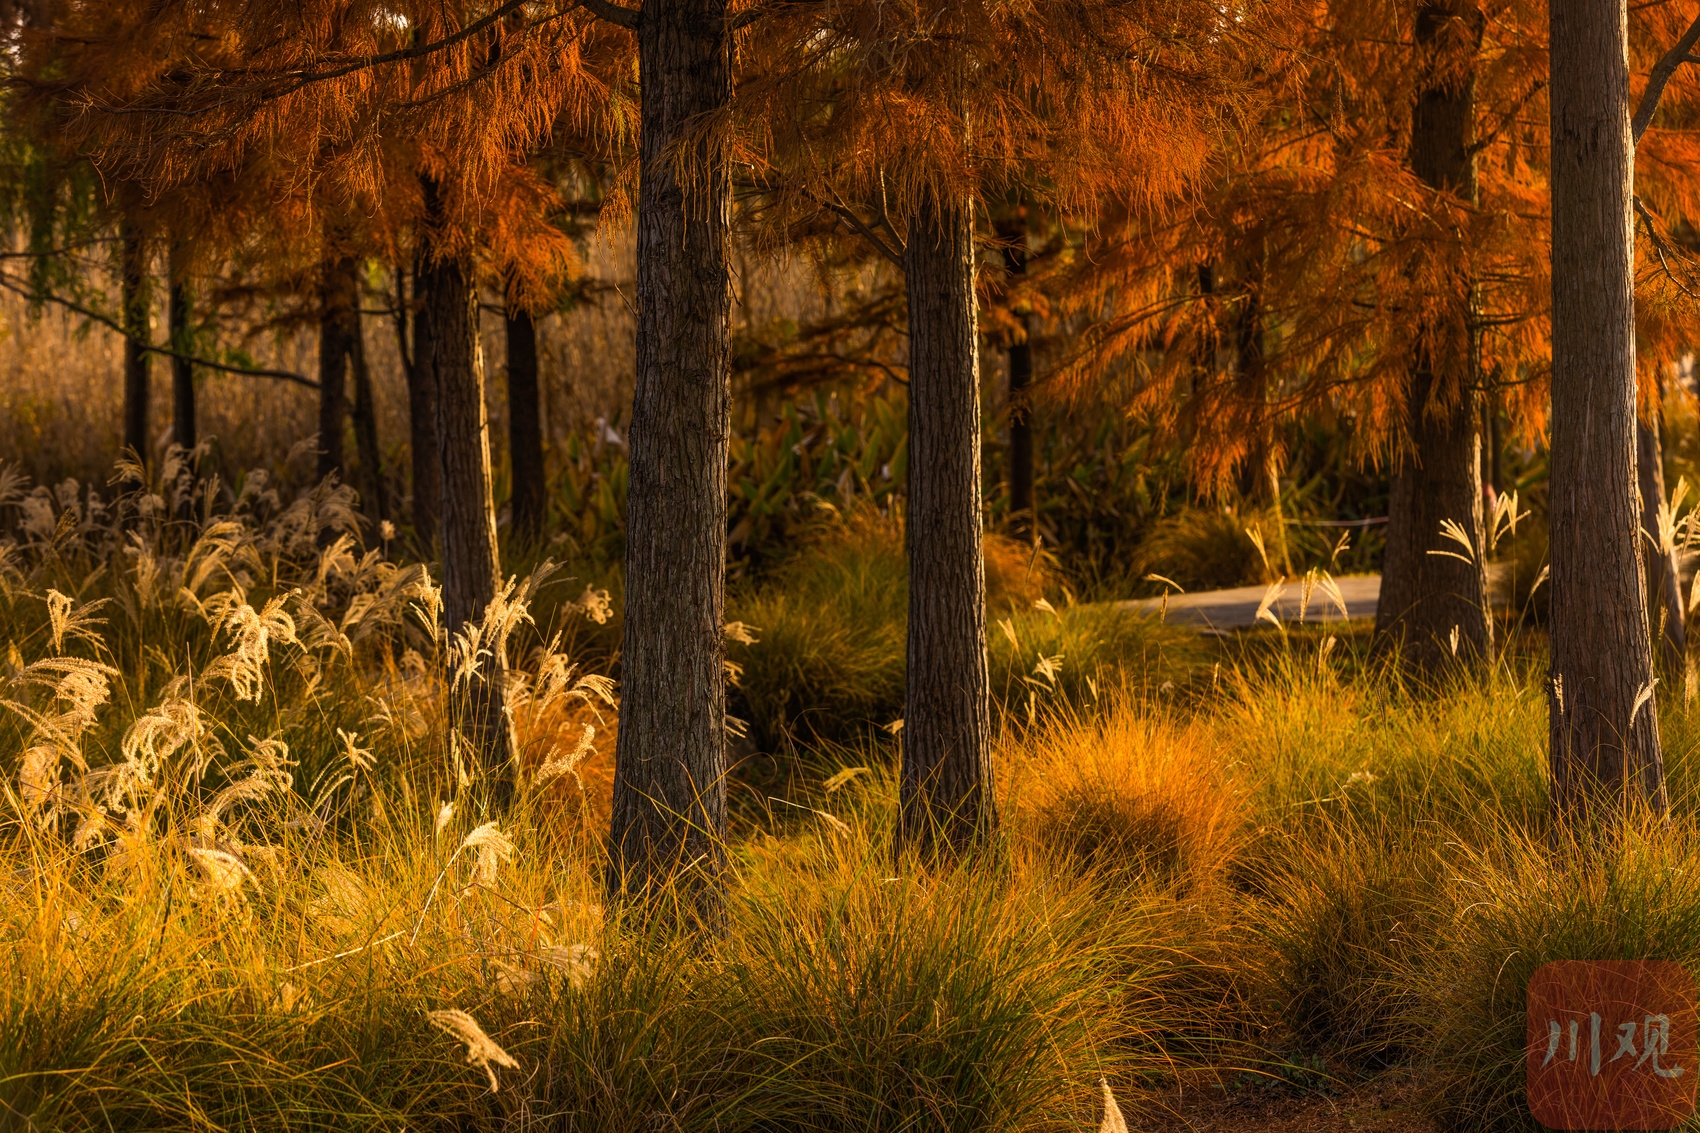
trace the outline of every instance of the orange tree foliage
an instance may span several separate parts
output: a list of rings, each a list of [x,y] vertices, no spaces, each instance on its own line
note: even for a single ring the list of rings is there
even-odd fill
[[[1060,393],[1102,395],[1105,380],[1129,410],[1152,414],[1187,442],[1193,475],[1202,486],[1224,489],[1277,421],[1309,416],[1351,421],[1360,459],[1379,463],[1404,443],[1404,376],[1419,347],[1445,350],[1479,342],[1479,356],[1440,372],[1476,374],[1529,442],[1544,432],[1550,359],[1545,5],[1525,0],[1488,4],[1480,53],[1456,35],[1425,61],[1413,43],[1417,5],[1405,0],[1336,0],[1318,5],[1259,83],[1274,94],[1256,125],[1216,152],[1207,187],[1155,221],[1104,208],[1073,218],[1079,254],[1056,259],[1027,282],[1061,318],[1084,333],[1061,369]],[[1671,228],[1694,213],[1692,106],[1700,88],[1691,72],[1674,81],[1638,155],[1637,187],[1648,207],[1639,244],[1638,313],[1642,375],[1650,375],[1693,345],[1693,288]],[[1419,89],[1475,68],[1479,205],[1422,184],[1409,167],[1411,113]],[[1694,16],[1684,5],[1663,2],[1632,13],[1632,66],[1641,80]]]

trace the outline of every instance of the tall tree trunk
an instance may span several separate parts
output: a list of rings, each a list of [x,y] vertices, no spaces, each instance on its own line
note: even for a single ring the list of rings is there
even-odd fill
[[[168,334],[173,349],[186,354],[192,352],[191,305],[186,276],[187,272],[186,251],[180,243],[173,243],[169,254]],[[173,398],[172,442],[186,450],[191,450],[196,446],[198,438],[193,364],[187,358],[173,357],[171,362]]]
[[[1681,598],[1679,568],[1675,546],[1663,547],[1659,513],[1666,496],[1662,464],[1662,447],[1657,420],[1637,422],[1637,466],[1641,513],[1640,523],[1647,568],[1647,589],[1654,640],[1661,642],[1661,657],[1666,675],[1681,677],[1685,655],[1685,612]]]
[[[1657,716],[1636,494],[1636,397],[1633,277],[1633,165],[1625,0],[1554,0],[1551,4],[1552,332],[1550,518],[1551,753],[1555,828],[1619,813],[1632,795],[1661,815],[1667,804]]]
[[[344,456],[344,433],[348,407],[346,387],[354,329],[351,325],[356,317],[356,265],[351,257],[330,253],[328,239],[326,257],[321,267],[321,315],[319,327],[319,423],[317,476],[321,479],[334,474],[341,480],[347,480]]]
[[[546,501],[546,478],[543,452],[535,323],[530,312],[516,305],[509,305],[506,317],[506,340],[512,527],[515,537],[529,545],[538,545],[543,537]]]
[[[137,225],[126,221],[121,227],[121,318],[126,336],[124,348],[123,442],[126,449],[133,451],[137,460],[145,466],[149,455],[148,425],[150,390],[149,357],[143,346],[149,341],[149,318],[147,288],[147,249],[142,229]]]
[[[1473,324],[1473,284],[1465,282],[1458,297],[1466,330],[1451,335],[1442,327],[1428,327],[1413,357],[1405,391],[1405,427],[1410,449],[1395,456],[1376,630],[1377,647],[1398,650],[1405,665],[1416,672],[1433,671],[1464,658],[1484,659],[1491,654],[1493,633],[1487,585],[1481,473],[1479,339]],[[1485,20],[1470,0],[1426,4],[1417,14],[1416,39],[1434,73],[1460,45],[1471,53],[1471,66],[1462,77],[1432,81],[1420,91],[1414,111],[1409,159],[1413,172],[1427,185],[1474,204],[1478,196],[1474,151],[1476,125],[1474,56],[1480,46]],[[1442,535],[1442,523],[1455,523],[1470,543],[1469,549]]]
[[[1257,444],[1242,473],[1241,490],[1246,499],[1260,499],[1267,504],[1274,522],[1274,546],[1264,548],[1265,566],[1271,582],[1294,575],[1280,493],[1280,474],[1274,418],[1269,407],[1270,393],[1264,346],[1261,297],[1263,275],[1260,258],[1247,263],[1243,280],[1232,302],[1231,340],[1234,370],[1241,398],[1252,407],[1257,430]]]
[[[724,861],[726,751],[723,653],[727,459],[730,424],[729,325],[731,294],[727,257],[729,183],[724,156],[713,142],[689,143],[689,132],[725,111],[731,96],[730,47],[724,0],[646,0],[638,34],[642,92],[638,220],[638,322],[628,501],[621,724],[617,742],[611,838],[610,887],[637,896],[651,896],[681,869],[697,916],[712,924],[720,917],[719,875]]]
[[[413,521],[416,541],[424,557],[430,557],[438,538],[438,512],[442,491],[440,466],[436,450],[438,395],[435,369],[424,364],[423,359],[435,351],[436,331],[429,312],[422,305],[412,319],[411,352],[407,335],[410,303],[419,303],[423,258],[416,256],[411,297],[405,280],[406,272],[398,265],[396,270],[397,326],[408,390]]]
[[[381,522],[389,518],[387,491],[383,474],[381,450],[378,437],[376,408],[371,376],[364,344],[362,321],[357,304],[351,319],[350,362],[355,385],[353,416],[360,473],[359,482],[364,504],[370,517]]]
[[[478,301],[473,264],[427,246],[417,277],[418,327],[431,326],[428,350],[416,340],[415,369],[428,374],[437,395],[436,442],[441,489],[440,520],[443,613],[447,630],[456,634],[481,621],[500,584],[500,575],[482,361],[479,348]],[[498,809],[506,808],[515,786],[517,749],[505,697],[506,659],[499,644],[486,635],[482,645],[495,648],[478,673],[464,682],[465,695],[457,701],[458,726],[480,761],[491,800]],[[435,185],[428,182],[427,205],[433,228],[439,228],[443,218]]]
[[[1031,381],[1033,369],[1031,341],[1033,316],[1025,311],[1016,314],[1022,333],[1008,348],[1009,462],[1010,515],[1021,524],[1024,533],[1037,541],[1038,529],[1034,498],[1034,457],[1029,411],[1024,399],[1024,393]],[[1010,227],[1003,235],[1007,243],[1004,255],[1007,269],[1012,276],[1026,275],[1028,255],[1026,226],[1024,222]]]
[[[928,201],[918,206],[910,222],[905,253],[910,343],[908,507],[906,519],[909,571],[906,690],[900,782],[899,848],[960,851],[988,835],[996,823],[989,745],[990,730],[985,625],[985,580],[981,538],[980,425],[972,207],[965,201]]]

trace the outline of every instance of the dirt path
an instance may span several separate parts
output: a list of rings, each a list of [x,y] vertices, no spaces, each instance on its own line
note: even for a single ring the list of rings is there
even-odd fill
[[[1330,592],[1318,584],[1307,589],[1299,582],[1284,582],[1269,610],[1283,621],[1323,622],[1375,617],[1381,582],[1380,575],[1346,576],[1335,580],[1344,609]],[[1255,626],[1268,586],[1259,585],[1240,588],[1169,595],[1166,605],[1165,620],[1185,625],[1195,625],[1208,632],[1222,632]],[[1164,599],[1125,600],[1117,607],[1155,614],[1164,612]]]

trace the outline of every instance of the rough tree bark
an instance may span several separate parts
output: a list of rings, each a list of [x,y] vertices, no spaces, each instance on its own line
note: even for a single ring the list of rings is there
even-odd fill
[[[419,301],[422,270],[417,258],[412,273],[414,285],[410,296],[402,267],[396,267],[397,330],[407,384],[409,409],[412,506],[415,539],[423,555],[430,558],[438,536],[438,511],[442,491],[439,461],[436,452],[438,397],[435,370],[422,364],[421,359],[435,351],[436,330],[429,314],[422,306],[412,318],[411,351],[409,347],[408,320],[410,305]],[[434,185],[427,191],[427,203],[437,200]]]
[[[149,339],[149,315],[146,289],[147,271],[147,251],[145,238],[139,226],[126,221],[121,227],[121,320],[125,329],[123,403],[123,443],[145,467],[149,455],[148,428],[150,388],[149,356],[142,347]]]
[[[712,923],[718,920],[725,825],[725,693],[723,623],[730,389],[728,325],[731,295],[727,256],[729,183],[724,156],[713,142],[689,141],[687,132],[724,111],[731,96],[730,43],[724,0],[646,0],[638,30],[642,100],[638,218],[638,325],[628,501],[621,724],[617,742],[609,882],[612,890],[640,897],[656,896],[671,876],[683,879],[694,915]]]
[[[321,268],[321,316],[319,326],[319,395],[317,476],[321,479],[334,474],[341,480],[347,480],[344,456],[344,431],[348,408],[346,390],[350,356],[357,327],[356,266],[351,256],[328,254]]]
[[[996,824],[989,744],[990,731],[985,626],[985,585],[981,535],[980,424],[972,209],[967,201],[928,201],[918,206],[910,222],[904,258],[909,315],[909,465],[906,528],[909,568],[906,692],[900,782],[899,849],[960,852],[988,835]]]
[[[473,264],[432,246],[430,231],[417,275],[418,327],[430,326],[429,349],[417,340],[413,367],[427,376],[436,396],[435,452],[439,470],[443,617],[451,635],[481,620],[500,583],[483,368],[478,339],[478,299]],[[515,788],[517,750],[505,696],[506,658],[498,647],[474,675],[465,680],[455,706],[459,731],[468,740],[483,770],[488,798],[497,809],[505,809]],[[434,185],[427,198],[433,207],[438,199]],[[441,208],[431,207],[434,217],[441,221]]]
[[[1665,499],[1665,485],[1662,467],[1662,447],[1658,425],[1655,420],[1637,422],[1637,467],[1641,512],[1640,524],[1647,570],[1647,591],[1654,639],[1660,642],[1661,661],[1667,676],[1681,676],[1685,655],[1685,611],[1683,606],[1675,547],[1662,547],[1659,518],[1660,506]]]
[[[509,450],[511,473],[511,529],[518,540],[534,546],[540,543],[544,530],[546,499],[546,479],[543,453],[535,324],[530,312],[516,305],[510,305],[506,313],[506,348],[509,415]]]
[[[1396,649],[1408,670],[1431,673],[1459,659],[1483,659],[1491,654],[1493,633],[1487,586],[1480,439],[1481,404],[1477,330],[1467,329],[1453,341],[1438,341],[1444,329],[1432,326],[1413,356],[1405,390],[1405,424],[1410,449],[1395,456],[1375,637],[1378,648]],[[1473,64],[1461,75],[1442,73],[1420,91],[1414,111],[1409,157],[1411,169],[1427,185],[1473,203],[1479,198],[1475,162],[1476,78]],[[1417,13],[1416,39],[1431,68],[1440,68],[1458,50],[1479,51],[1485,20],[1471,0],[1447,0],[1423,6]],[[1458,524],[1473,546],[1470,552],[1441,534],[1443,520]],[[1470,320],[1473,288],[1467,283],[1458,298],[1466,325]]]
[[[186,252],[181,244],[173,242],[169,257],[168,316],[168,335],[173,349],[181,353],[192,353],[190,324],[191,306],[186,277],[187,271]],[[196,446],[198,438],[193,364],[185,357],[173,357],[171,366],[173,398],[172,443],[189,451]]]
[[[1632,794],[1660,815],[1666,807],[1636,493],[1636,401],[1633,273],[1633,164],[1625,0],[1554,0],[1551,4],[1552,328],[1550,530],[1550,752],[1555,830],[1620,813]]]

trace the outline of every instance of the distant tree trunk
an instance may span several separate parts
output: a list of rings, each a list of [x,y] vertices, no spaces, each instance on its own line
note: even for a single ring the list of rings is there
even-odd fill
[[[410,303],[419,301],[422,267],[416,256],[413,295],[407,295],[406,272],[398,265],[396,269],[397,327],[408,390],[412,487],[412,504],[415,538],[423,555],[430,557],[438,537],[438,512],[442,491],[440,466],[436,451],[438,400],[435,369],[424,364],[423,359],[435,351],[436,331],[428,311],[421,307],[412,320],[411,352],[408,348],[408,315]]]
[[[546,478],[543,452],[535,323],[530,312],[516,305],[509,305],[506,316],[506,344],[509,415],[509,447],[512,488],[511,494],[512,530],[517,539],[528,545],[538,545],[543,537],[546,502]]]
[[[191,306],[186,277],[186,251],[180,243],[173,243],[169,254],[168,334],[173,350],[191,354],[192,334],[190,327]],[[186,450],[195,448],[198,437],[193,364],[187,358],[173,357],[171,366],[173,379],[173,409],[172,442]]]
[[[1008,350],[1009,458],[1010,515],[1023,525],[1023,532],[1036,540],[1038,533],[1034,496],[1034,455],[1028,407],[1025,402],[1024,393],[1031,381],[1033,370],[1031,339],[1033,319],[1030,313],[1021,312],[1016,315],[1022,331],[1019,339],[1012,341]],[[1028,257],[1026,224],[1020,223],[1009,228],[1003,235],[1008,244],[1004,252],[1007,271],[1018,278],[1026,274]]]
[[[985,584],[981,537],[979,397],[972,209],[967,201],[925,201],[910,220],[904,265],[907,281],[910,345],[908,506],[906,519],[909,571],[906,690],[900,782],[899,848],[914,847],[925,853],[964,850],[990,833],[996,823],[989,743],[990,731],[985,625]]]
[[[1647,567],[1647,588],[1654,640],[1660,641],[1663,666],[1666,674],[1681,676],[1685,655],[1685,615],[1680,588],[1679,567],[1675,547],[1663,548],[1659,519],[1660,505],[1666,499],[1662,462],[1662,448],[1657,420],[1637,422],[1638,475],[1641,510],[1640,524]]]
[[[1416,672],[1433,671],[1462,658],[1484,659],[1491,654],[1493,633],[1487,585],[1481,474],[1479,340],[1473,324],[1473,284],[1465,283],[1458,298],[1466,330],[1445,342],[1443,327],[1429,327],[1412,360],[1405,390],[1405,427],[1410,449],[1395,455],[1376,629],[1377,647],[1398,650],[1405,665]],[[1462,37],[1472,53],[1472,64],[1462,77],[1431,82],[1420,91],[1414,112],[1409,159],[1413,171],[1425,184],[1474,204],[1478,196],[1474,151],[1476,129],[1474,52],[1479,50],[1485,20],[1470,0],[1422,6],[1417,16],[1416,41],[1429,55],[1429,67],[1439,70],[1437,58]],[[1470,542],[1470,549],[1442,536],[1442,522],[1456,523]]]
[[[446,628],[454,634],[481,620],[500,583],[500,574],[482,364],[478,336],[478,300],[472,263],[427,247],[417,277],[418,327],[430,326],[429,350],[416,339],[415,369],[428,375],[437,395],[436,447],[441,488],[440,515],[443,608]],[[499,648],[480,673],[466,682],[466,694],[456,706],[460,730],[479,757],[492,801],[499,810],[509,804],[515,783],[517,750],[505,698],[506,660]],[[432,220],[442,222],[435,185],[429,185],[427,201]]]
[[[1552,330],[1550,518],[1551,756],[1555,829],[1617,814],[1632,794],[1660,815],[1667,806],[1648,628],[1644,564],[1638,528],[1632,189],[1633,165],[1625,0],[1553,0],[1550,6],[1552,253]]]
[[[1274,546],[1265,548],[1265,565],[1273,581],[1292,576],[1293,572],[1280,495],[1280,472],[1274,421],[1269,405],[1269,388],[1263,337],[1262,308],[1262,270],[1258,261],[1247,265],[1246,274],[1232,305],[1231,341],[1235,371],[1241,398],[1252,406],[1257,424],[1257,446],[1248,461],[1241,480],[1241,493],[1249,499],[1262,499],[1268,506],[1274,521]],[[1268,561],[1268,551],[1273,550],[1274,560]]]
[[[359,482],[364,504],[370,516],[380,522],[389,519],[387,492],[383,474],[381,450],[378,437],[374,392],[364,342],[361,316],[356,306],[351,322],[350,358],[355,387],[353,417],[360,472]]]
[[[143,346],[149,341],[149,318],[147,288],[147,249],[142,229],[137,225],[126,221],[121,227],[121,316],[126,335],[124,353],[123,443],[145,467],[149,456],[148,426],[150,389],[149,357]]]
[[[725,159],[712,141],[691,152],[690,130],[726,111],[731,95],[730,46],[724,0],[646,0],[638,34],[642,102],[637,268],[638,313],[636,378],[631,422],[621,720],[617,743],[611,838],[610,887],[635,896],[655,896],[668,878],[682,871],[697,917],[718,923],[725,834],[725,684],[723,658],[727,456],[730,425],[729,324],[731,294],[727,255],[730,197]]]
[[[327,258],[321,267],[321,315],[319,327],[319,423],[317,476],[321,479],[334,474],[341,480],[347,480],[343,444],[348,405],[346,387],[350,356],[357,327],[356,265],[351,257],[330,254],[327,250]]]

